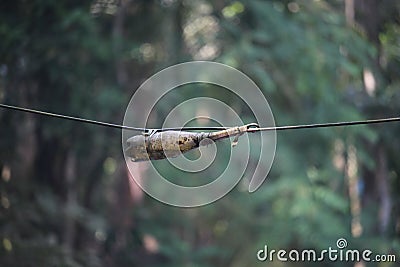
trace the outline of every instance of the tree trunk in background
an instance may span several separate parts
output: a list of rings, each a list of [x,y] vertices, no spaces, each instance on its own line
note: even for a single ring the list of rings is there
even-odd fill
[[[168,62],[168,65],[179,63],[179,59],[183,59],[183,39],[182,35],[183,33],[182,24],[183,26],[182,17],[182,10],[183,8],[182,1],[178,1],[172,4],[172,8],[169,8],[165,17],[164,30],[164,34],[163,39],[165,40],[167,56],[165,61]]]
[[[355,20],[354,0],[345,0],[345,12],[346,20],[349,26],[354,26]]]
[[[357,151],[354,145],[350,144],[347,149],[346,156],[345,171],[345,175],[347,179],[349,200],[350,200],[350,210],[352,218],[351,225],[351,232],[353,237],[360,237],[363,231],[363,228],[361,222],[361,210],[359,189],[358,184],[359,186],[359,173],[358,166]]]
[[[387,163],[387,155],[386,150],[382,144],[378,144],[375,149],[376,149],[376,173],[375,175],[379,200],[379,217],[378,215],[379,223],[379,230],[381,234],[385,233],[387,229],[389,223],[391,212],[391,199],[389,187],[389,183],[388,179],[389,173]]]
[[[75,218],[73,210],[77,205],[77,197],[76,178],[77,174],[76,167],[76,157],[73,150],[69,150],[66,160],[65,165],[65,174],[66,196],[65,203],[64,208],[65,208],[64,212],[65,216],[63,236],[63,244],[66,251],[68,255],[72,257],[73,248],[75,237],[76,229],[76,225]]]
[[[13,115],[15,125],[14,126],[16,131],[16,158],[12,161],[14,164],[11,168],[15,176],[19,179],[24,180],[28,179],[34,171],[34,166],[37,154],[38,146],[36,132],[36,122],[35,115],[27,113],[22,113]],[[15,87],[13,89],[17,91],[16,101],[22,106],[27,106],[31,105],[36,96],[36,92],[33,85],[29,86],[26,81],[21,81],[15,80]],[[20,79],[24,80],[22,73],[21,76],[17,75],[16,79]],[[9,94],[13,93],[11,88]],[[23,188],[27,188],[23,186]]]
[[[382,234],[386,232],[389,223],[391,212],[391,202],[388,176],[389,172],[387,164],[387,151],[384,143],[381,141],[376,144],[371,144],[370,150],[374,157],[376,165],[374,171],[365,173],[375,176],[373,179],[366,178],[366,189],[366,193],[370,193],[372,197],[367,195],[363,197],[368,201],[368,199],[378,200],[379,204],[379,209],[377,218],[378,222],[377,221],[379,232]],[[379,0],[355,0],[356,21],[364,28],[368,38],[375,46],[378,52],[375,58],[372,59],[374,70],[367,70],[372,78],[377,89],[383,89],[385,82],[386,81],[377,79],[379,77],[383,77],[384,71],[380,63],[381,44],[379,38],[380,30],[383,29],[384,23],[382,16],[383,10]],[[368,85],[364,76],[364,87],[370,96],[374,97],[369,91]],[[346,0],[346,5],[351,4],[352,0]],[[374,115],[382,115],[380,114],[371,114]]]
[[[128,241],[130,237],[129,232],[133,227],[133,207],[136,201],[132,196],[130,191],[129,178],[126,167],[125,162],[123,158],[118,158],[116,169],[112,177],[112,187],[108,188],[109,215],[109,223],[115,231],[114,235],[115,240],[110,248],[110,254],[106,261],[107,266],[119,266],[118,260],[118,254],[126,248]],[[124,35],[124,25],[128,8],[135,2],[132,0],[127,0],[125,1],[121,1],[115,14],[112,33],[113,43],[113,50],[115,61],[115,73],[118,86],[124,90],[128,90],[137,83],[133,81],[123,55],[124,51],[123,47]]]
[[[113,182],[113,186],[110,193],[110,208],[109,212],[110,216],[110,223],[115,231],[115,240],[111,248],[111,258],[117,261],[115,262],[110,262],[110,266],[118,266],[118,257],[117,256],[119,252],[124,250],[130,237],[129,232],[132,228],[133,223],[133,215],[134,201],[131,194],[127,171],[126,166],[124,161],[119,161],[118,165],[114,174],[112,178]]]
[[[36,157],[37,146],[37,142],[35,132],[36,125],[34,115],[26,113],[25,114],[21,114],[21,118],[18,120],[18,124],[16,128],[17,148],[16,146],[17,155],[17,159],[13,162],[16,162],[12,169],[18,178],[24,180],[31,176],[33,172],[34,164]]]
[[[356,0],[355,6],[357,13],[356,18],[357,22],[361,24],[366,32],[368,37],[375,45],[379,45],[380,41],[379,40],[380,24],[381,20],[380,11],[380,2],[382,1],[376,0]]]
[[[124,20],[125,20],[126,12],[127,9],[132,2],[132,0],[126,0],[124,1],[120,1],[120,5],[117,9],[117,11],[115,14],[112,34],[113,42],[113,50],[116,62],[116,75],[118,84],[123,87],[127,87],[129,80],[127,71],[123,60],[122,53],[122,48]]]

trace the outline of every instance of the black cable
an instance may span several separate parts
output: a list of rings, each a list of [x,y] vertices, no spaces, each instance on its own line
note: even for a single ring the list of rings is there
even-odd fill
[[[75,121],[109,127],[128,130],[137,131],[147,132],[153,130],[161,131],[174,130],[188,130],[186,131],[195,130],[225,130],[231,127],[177,127],[157,129],[142,128],[127,126],[116,124],[75,117],[59,114],[41,111],[32,109],[9,105],[3,104],[0,103],[0,107],[8,109],[26,112],[52,117]],[[252,127],[248,129],[248,132],[269,131],[275,130],[278,131],[296,129],[321,128],[346,126],[367,124],[371,124],[391,122],[400,121],[400,117],[393,117],[389,118],[375,119],[356,121],[347,121],[343,122],[323,123],[310,124],[296,125],[280,126],[270,127]]]
[[[52,117],[75,121],[92,124],[115,128],[132,130],[137,131],[145,131],[148,129],[120,125],[116,124],[98,121],[75,117],[59,114],[42,111],[26,108],[16,106],[1,104],[0,102],[0,107],[20,111],[36,114]]]
[[[393,117],[389,118],[375,119],[356,121],[332,122],[333,123],[322,123],[310,124],[296,125],[280,126],[272,127],[268,127],[252,128],[248,129],[248,132],[265,131],[269,131],[274,130],[278,131],[296,129],[322,128],[331,127],[351,126],[352,125],[373,124],[381,123],[390,122],[400,121],[400,117]]]
[[[91,124],[114,128],[145,132],[153,130],[148,128],[142,128],[127,126],[116,124],[99,121],[87,119],[65,115],[36,110],[32,109],[9,105],[3,104],[0,103],[0,107],[8,109],[26,112],[36,114],[52,117],[75,121]],[[177,130],[224,130],[230,127],[173,127],[171,128],[153,129],[158,131]]]

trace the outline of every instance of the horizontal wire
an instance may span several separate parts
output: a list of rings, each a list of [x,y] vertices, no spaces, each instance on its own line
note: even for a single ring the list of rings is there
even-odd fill
[[[136,131],[145,131],[148,129],[144,128],[140,128],[127,126],[116,124],[99,121],[81,118],[79,117],[75,117],[54,113],[53,113],[42,111],[26,108],[15,106],[3,104],[0,103],[0,107],[2,107],[8,109],[26,112],[36,114],[52,117],[64,119],[68,120],[81,122],[91,124],[99,125],[107,127],[123,129],[131,130]]]
[[[8,109],[26,112],[36,114],[63,119],[97,125],[114,128],[136,131],[148,132],[154,130],[158,131],[179,130],[225,130],[231,127],[228,127],[179,127],[163,128],[155,129],[134,127],[116,124],[93,120],[53,113],[15,106],[3,104],[0,103],[0,107]],[[307,124],[297,125],[278,126],[270,127],[252,127],[247,130],[249,132],[272,131],[274,130],[276,131],[291,130],[302,129],[317,128],[336,127],[367,124],[373,124],[400,121],[400,117],[390,117],[392,118],[373,119],[367,120],[349,121],[326,123]]]
[[[276,131],[290,130],[303,129],[317,128],[338,127],[357,125],[384,123],[391,122],[400,121],[400,117],[390,117],[392,118],[372,119],[368,120],[350,121],[349,121],[326,123],[305,124],[299,125],[278,126],[272,127],[266,127],[252,128],[248,129],[248,132],[269,131],[275,130]]]
[[[219,126],[213,127],[176,127],[157,129],[144,128],[134,127],[116,124],[99,121],[76,117],[60,114],[48,112],[27,108],[16,106],[8,105],[0,103],[0,107],[8,109],[14,110],[31,113],[41,115],[58,118],[74,121],[97,125],[114,128],[145,132],[153,130],[161,131],[174,130],[224,130],[230,127],[217,127]]]

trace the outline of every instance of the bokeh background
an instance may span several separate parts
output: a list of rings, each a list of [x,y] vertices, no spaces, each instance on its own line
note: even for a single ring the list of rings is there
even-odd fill
[[[119,130],[0,109],[0,266],[229,266],[312,266],[313,263],[258,262],[255,253],[265,245],[274,249],[325,249],[336,246],[337,238],[346,238],[350,248],[397,255],[397,263],[374,263],[324,262],[324,266],[399,266],[400,254],[400,126],[397,122],[378,125],[279,132],[275,161],[267,179],[257,192],[250,194],[242,183],[221,200],[204,207],[187,209],[171,207],[158,202],[144,194],[129,177],[122,154]],[[221,0],[34,0],[0,1],[0,102],[110,122],[121,123],[130,98],[143,81],[159,70],[177,63],[193,60],[210,60],[227,64],[244,72],[257,83],[270,103],[277,125],[327,122],[396,116],[400,115],[400,2],[395,0],[314,0],[272,1],[250,0],[231,1]],[[240,107],[241,102],[220,90],[209,88],[199,95],[213,97]],[[145,177],[145,169],[139,171]]]

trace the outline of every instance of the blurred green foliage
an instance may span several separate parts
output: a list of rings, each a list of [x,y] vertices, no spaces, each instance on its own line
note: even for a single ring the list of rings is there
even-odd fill
[[[275,160],[271,172],[261,188],[251,195],[247,191],[248,176],[224,198],[208,206],[192,209],[173,208],[151,199],[130,183],[121,153],[119,132],[115,130],[0,110],[0,266],[258,266],[268,265],[257,261],[256,254],[265,244],[274,249],[324,249],[335,246],[337,238],[346,238],[353,249],[370,249],[375,253],[394,254],[400,259],[399,138],[400,125],[395,124],[327,129],[290,131],[279,133]],[[133,93],[144,80],[163,67],[193,59],[218,61],[237,68],[251,77],[263,91],[270,104],[278,125],[362,119],[398,115],[400,91],[399,4],[395,1],[355,1],[354,18],[345,15],[346,1],[272,1],[250,0],[235,1],[139,0],[107,1],[103,0],[81,1],[18,0],[0,2],[0,101],[55,112],[112,122],[122,121],[124,109]],[[237,106],[243,105],[234,96],[211,88],[203,88],[206,95]],[[375,85],[370,93],[365,77],[372,72]],[[323,262],[327,266],[349,266],[347,262]],[[366,266],[396,266],[392,263],[371,264]],[[294,266],[310,266],[312,263],[290,263]],[[284,266],[278,262],[268,262],[272,266]],[[242,117],[252,117],[244,109]],[[358,169],[355,175],[350,172],[351,167]],[[359,210],[353,209],[358,200]]]

